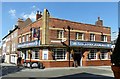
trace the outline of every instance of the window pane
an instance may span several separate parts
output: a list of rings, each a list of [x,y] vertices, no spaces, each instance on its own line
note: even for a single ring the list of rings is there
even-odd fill
[[[90,50],[90,53],[88,55],[88,59],[96,59],[96,52],[98,51],[94,50]]]
[[[83,33],[76,33],[76,39],[83,40]]]
[[[90,41],[95,41],[95,35],[94,34],[90,34]]]
[[[57,33],[57,38],[63,38],[64,37],[64,33],[63,30],[58,30]]]
[[[66,55],[66,49],[53,49],[54,55],[53,57],[55,57],[55,59],[65,59]]]

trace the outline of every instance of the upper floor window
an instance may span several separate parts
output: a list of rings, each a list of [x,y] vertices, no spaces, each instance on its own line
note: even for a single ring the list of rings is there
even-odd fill
[[[12,33],[12,37],[13,39],[13,35]]]
[[[17,37],[17,32],[14,32],[14,37]]]
[[[57,38],[64,38],[64,31],[62,30],[58,30],[57,33]]]
[[[106,42],[107,42],[107,36],[105,35],[101,35],[101,41]]]
[[[95,34],[90,34],[90,41],[95,41]]]
[[[82,33],[78,33],[77,31],[76,36],[76,40],[84,40],[84,34]]]
[[[22,38],[22,42],[25,42],[25,39],[23,35]]]
[[[19,43],[21,43],[21,37],[19,37]]]
[[[29,41],[29,34],[27,34],[26,37],[26,41]]]
[[[7,52],[10,52],[10,46],[8,44],[7,48]]]

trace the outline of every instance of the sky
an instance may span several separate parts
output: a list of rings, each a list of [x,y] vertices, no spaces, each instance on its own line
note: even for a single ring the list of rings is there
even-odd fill
[[[54,18],[59,18],[73,21],[78,22],[89,24],[95,24],[96,21],[99,16],[102,21],[103,19],[103,25],[109,27],[111,27],[111,30],[112,40],[116,38],[118,31],[118,2],[2,2],[2,35],[0,37],[1,38],[0,40],[6,35],[7,35],[9,30],[13,29],[14,25],[18,23],[17,22],[18,18],[21,18],[25,20],[28,17],[32,19],[32,21],[35,21],[35,15],[37,10],[43,12],[44,8],[47,8],[49,11],[51,16],[56,17]]]

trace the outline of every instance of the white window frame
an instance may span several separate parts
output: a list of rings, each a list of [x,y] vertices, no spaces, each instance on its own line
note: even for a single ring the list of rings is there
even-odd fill
[[[84,40],[84,34],[79,32],[76,32],[76,40]],[[79,39],[79,35],[81,34],[82,35],[82,39]]]
[[[54,53],[55,60],[67,60],[66,49],[64,48],[56,48],[52,50]],[[62,56],[58,55],[58,50],[60,54],[60,49],[62,54],[60,55]],[[60,59],[60,57],[61,57],[61,58]]]
[[[14,42],[13,46],[13,50],[14,52],[16,48],[16,44]]]
[[[14,45],[13,42],[11,48],[12,46],[12,53],[14,50]]]
[[[22,36],[22,42],[25,42],[25,38],[26,37]]]
[[[107,42],[107,36],[105,35],[101,35],[101,41],[103,42]],[[102,39],[103,39],[103,40],[102,41]]]
[[[14,37],[17,37],[17,32],[14,32]]]
[[[10,52],[10,46],[8,44],[7,48],[7,52]]]
[[[96,55],[97,50],[93,49],[89,49],[88,60],[97,60],[97,53]],[[90,56],[95,55],[93,56],[94,58],[94,59]],[[93,52],[94,52],[94,53],[93,54]]]
[[[32,53],[32,59],[38,59],[39,59],[39,50],[33,50]],[[36,52],[37,54],[37,58],[36,57]]]
[[[58,34],[57,32],[58,35],[59,40],[60,39],[64,38],[64,31],[62,30],[57,30]]]
[[[109,59],[108,58],[108,55],[107,50],[101,50],[100,57],[100,59],[105,60]],[[105,58],[102,58],[103,57]]]
[[[90,41],[95,41],[95,34],[91,33],[90,36]]]
[[[28,43],[29,39],[29,34],[27,34],[26,36],[26,40]]]
[[[13,35],[12,33],[12,37],[13,39]]]
[[[19,43],[22,43],[21,39],[23,38],[19,37]]]

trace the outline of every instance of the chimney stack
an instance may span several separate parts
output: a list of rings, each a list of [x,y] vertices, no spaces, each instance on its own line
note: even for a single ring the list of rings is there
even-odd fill
[[[41,13],[43,13],[38,11],[37,10],[36,19],[37,20],[42,17]]]
[[[18,17],[17,25],[20,27],[22,27],[24,23],[23,19],[19,18]]]
[[[103,26],[103,21],[102,19],[101,21],[99,16],[98,19],[95,24],[97,26]]]

